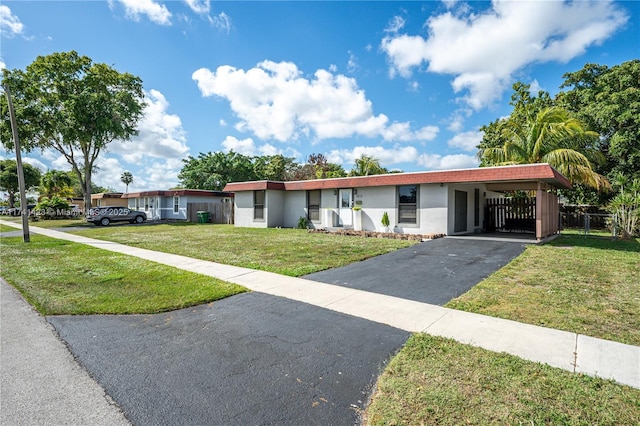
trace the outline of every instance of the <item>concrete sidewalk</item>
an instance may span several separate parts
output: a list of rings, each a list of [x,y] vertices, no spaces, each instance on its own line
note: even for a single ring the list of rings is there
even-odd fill
[[[129,423],[121,411],[104,391],[75,360],[67,348],[56,335],[54,329],[10,286],[0,278],[0,338],[1,342],[0,363],[0,425],[42,425],[83,424],[128,425]]]
[[[570,371],[610,379],[640,389],[640,347],[527,324],[470,313],[384,295],[265,272],[204,261],[177,255],[157,252],[36,227],[30,227],[31,232],[125,254],[213,277],[244,286],[252,290],[290,299],[387,325],[410,332],[423,332],[433,335],[451,338],[457,341],[493,351],[509,353],[527,360],[544,363]],[[1,223],[16,227],[16,224],[0,220]]]

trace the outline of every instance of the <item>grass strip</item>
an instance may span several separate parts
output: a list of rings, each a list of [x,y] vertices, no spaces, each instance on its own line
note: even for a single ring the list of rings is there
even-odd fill
[[[562,236],[547,244],[528,246],[524,253],[463,295],[447,303],[448,307],[587,335],[634,345],[640,345],[640,239],[629,241],[616,241],[609,238],[594,236],[586,238],[574,232]]]
[[[231,225],[179,223],[135,226],[127,225],[113,225],[103,228],[94,228],[72,232],[76,234],[168,253],[178,254],[203,260],[277,273],[290,276],[298,276],[345,265],[413,245],[416,241],[410,241],[376,238],[348,237],[329,234],[311,233],[298,229],[242,228]]]
[[[506,354],[499,354],[446,339],[422,334],[412,336],[398,355],[391,361],[379,380],[377,390],[366,412],[366,425],[460,425],[464,424],[485,425],[536,425],[551,424],[574,425],[636,425],[640,416],[640,390],[605,380],[568,372]]]
[[[79,244],[32,234],[30,243],[23,243],[22,238],[14,237],[0,239],[0,258],[3,278],[20,291],[27,300],[43,315],[74,314],[135,314],[163,312],[214,301],[248,290],[243,287],[195,273],[184,271],[156,263]]]

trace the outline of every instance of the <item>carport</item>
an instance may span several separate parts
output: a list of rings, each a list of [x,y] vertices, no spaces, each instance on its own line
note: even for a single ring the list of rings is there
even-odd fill
[[[508,197],[493,199],[487,199],[485,209],[485,232],[491,232],[501,231],[534,234],[537,240],[541,240],[552,235],[559,233],[560,229],[559,198],[557,194],[558,189],[571,188],[570,182],[560,174],[547,182],[543,180],[514,182],[487,183],[487,190],[504,193],[525,192],[527,197]]]

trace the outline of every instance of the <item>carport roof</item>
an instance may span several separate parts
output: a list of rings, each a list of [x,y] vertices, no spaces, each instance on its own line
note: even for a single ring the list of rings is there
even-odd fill
[[[236,192],[258,190],[305,190],[351,188],[437,183],[447,184],[456,183],[481,183],[490,184],[495,191],[517,189],[536,189],[539,182],[561,189],[571,189],[571,184],[569,180],[547,163],[534,164],[466,169],[435,171],[400,173],[369,176],[282,182],[266,181],[234,182],[226,185],[224,191]]]

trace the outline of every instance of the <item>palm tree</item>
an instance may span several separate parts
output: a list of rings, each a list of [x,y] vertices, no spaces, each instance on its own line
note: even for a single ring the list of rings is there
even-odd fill
[[[490,165],[498,166],[519,164],[548,163],[574,183],[581,183],[599,190],[611,188],[609,182],[593,170],[590,158],[597,161],[603,161],[604,155],[591,147],[598,137],[597,133],[585,129],[583,124],[566,110],[558,107],[550,107],[540,110],[537,114],[529,116],[524,123],[511,120],[507,122],[501,134],[505,141],[504,146],[481,148],[478,153],[478,157]]]
[[[71,176],[66,172],[58,170],[49,170],[42,176],[39,189],[40,195],[49,199],[56,195],[63,199],[73,195],[72,180]]]
[[[388,173],[387,169],[381,166],[379,160],[375,157],[364,154],[362,154],[360,158],[356,159],[354,168],[349,172],[349,176],[367,176],[371,175],[384,174]]]
[[[128,193],[128,185],[132,183],[133,181],[133,176],[130,172],[126,171],[124,172],[123,172],[121,176],[121,180],[126,186],[125,193]]]

